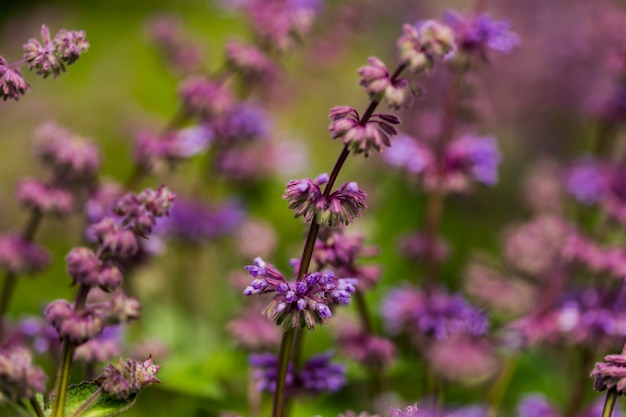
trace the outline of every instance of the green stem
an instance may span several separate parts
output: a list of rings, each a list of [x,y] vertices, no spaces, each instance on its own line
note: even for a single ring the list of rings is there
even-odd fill
[[[72,414],[71,417],[78,417],[81,415],[99,399],[103,392],[102,386],[100,387],[90,395]]]
[[[64,339],[63,343],[61,359],[61,363],[58,370],[55,385],[55,395],[51,417],[64,417],[64,411],[66,403],[67,389],[68,391],[70,373],[74,350],[74,345],[70,343],[67,339]]]
[[[5,330],[5,317],[9,307],[12,296],[14,292],[18,277],[17,273],[7,270],[0,295],[0,343],[4,342]],[[22,230],[21,237],[28,242],[32,242],[44,216],[39,210],[35,209],[30,212],[30,217]]]
[[[31,398],[29,401],[37,417],[45,417],[45,415],[39,403],[35,398]]]
[[[606,396],[604,405],[601,417],[613,417],[613,412],[615,407],[618,394],[615,389],[609,389]]]
[[[513,356],[508,358],[504,368],[500,373],[496,380],[488,391],[486,398],[486,402],[490,407],[490,409],[495,410],[496,415],[505,393],[520,362],[520,356]]]
[[[294,339],[295,330],[291,328],[285,330],[282,337],[279,355],[279,364],[276,389],[274,397],[273,406],[272,417],[284,417],[285,413],[286,383],[286,376]]]

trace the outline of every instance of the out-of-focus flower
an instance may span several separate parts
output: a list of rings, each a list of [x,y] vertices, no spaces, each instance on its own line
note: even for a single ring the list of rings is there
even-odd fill
[[[212,133],[215,141],[222,146],[231,146],[237,143],[248,142],[255,140],[267,138],[272,128],[272,124],[269,115],[260,107],[252,103],[238,103],[227,112],[219,117],[213,119],[209,124]]]
[[[59,216],[66,216],[73,210],[74,199],[72,193],[65,189],[51,186],[35,179],[22,179],[18,185],[17,196],[20,203],[27,208],[34,209],[43,214],[51,214]]]
[[[185,110],[189,115],[204,118],[208,118],[221,115],[230,110],[236,103],[231,91],[222,83],[211,81],[203,77],[197,76],[192,76],[182,83],[179,93]]]
[[[180,73],[187,74],[198,72],[202,67],[205,57],[202,49],[202,45],[191,40],[183,31],[183,23],[174,17],[166,15],[161,15],[150,18],[147,24],[147,31],[150,38],[161,50],[168,64]]]
[[[107,326],[99,336],[77,347],[74,352],[74,359],[86,362],[105,362],[111,360],[120,354],[121,350],[121,326]]]
[[[488,49],[503,53],[508,53],[520,43],[520,36],[510,30],[510,23],[505,20],[496,20],[488,13],[462,15],[455,11],[451,10],[446,12],[443,19],[445,23],[451,27],[454,32],[456,42],[459,49],[472,53],[473,52],[483,55],[485,55]]]
[[[577,162],[566,171],[565,178],[565,189],[579,201],[584,204],[590,204],[598,202],[605,197],[610,188],[611,174],[610,170],[599,161],[589,159]]]
[[[428,346],[426,354],[430,366],[440,375],[449,380],[469,385],[480,384],[493,377],[498,369],[498,361],[493,349],[487,342],[470,337],[458,336],[453,336],[447,339],[437,340]]]
[[[34,366],[32,362],[32,357],[28,349],[22,346],[8,346],[0,349],[0,392],[9,399],[16,403],[24,399],[34,399],[37,393],[43,393],[45,389],[46,376],[40,368]]]
[[[383,368],[389,365],[395,359],[396,351],[394,344],[388,339],[368,334],[358,326],[342,322],[336,326],[336,337],[341,350],[346,357],[368,367],[377,368]]]
[[[501,160],[501,154],[498,148],[497,142],[494,137],[482,137],[471,135],[464,135],[450,144],[446,151],[445,162],[449,170],[459,169],[465,172],[477,181],[489,186],[496,185],[498,178],[497,168]]]
[[[239,316],[230,321],[227,325],[227,330],[241,346],[254,351],[275,347],[280,343],[280,335],[279,328],[276,326],[264,316],[259,314],[262,308],[258,303],[252,303],[252,305],[248,306]]]
[[[555,160],[545,158],[541,158],[531,166],[524,178],[523,185],[523,193],[524,201],[530,209],[537,213],[562,213],[564,198],[564,193],[561,176],[560,167]]]
[[[417,406],[417,404],[408,406],[403,409],[391,407],[389,411],[389,416],[392,417],[429,417],[425,413],[421,412]]]
[[[419,72],[431,70],[434,66],[435,62],[448,56],[456,50],[456,46],[452,29],[435,21],[429,20],[413,25],[405,24],[403,27],[404,34],[398,39],[397,43],[399,50],[399,56],[401,63],[408,65],[409,69],[414,72]]]
[[[402,238],[399,245],[400,251],[403,255],[411,259],[417,259],[419,260],[431,257],[438,262],[445,260],[449,256],[450,248],[446,241],[439,237],[435,238],[435,242],[430,243],[430,239],[424,232],[420,231],[406,236]]]
[[[266,258],[276,249],[277,241],[276,232],[269,223],[259,220],[253,219],[249,219],[240,224],[236,231],[239,253],[246,258],[253,258],[256,254],[262,258]]]
[[[274,79],[278,71],[276,66],[265,53],[256,47],[236,40],[232,40],[227,43],[225,50],[226,62],[229,67],[238,72],[251,81],[270,82]]]
[[[433,164],[434,157],[430,149],[414,139],[404,134],[399,134],[394,140],[393,146],[383,154],[384,161],[392,166],[404,169],[413,174],[419,174],[423,172]]]
[[[535,394],[527,395],[523,397],[520,403],[517,407],[517,417],[561,417],[561,413],[554,409],[543,395]]]
[[[25,239],[17,234],[6,233],[0,236],[0,266],[9,271],[16,274],[27,273],[33,273],[38,272],[46,268],[49,263],[49,257],[47,252],[39,246]]]

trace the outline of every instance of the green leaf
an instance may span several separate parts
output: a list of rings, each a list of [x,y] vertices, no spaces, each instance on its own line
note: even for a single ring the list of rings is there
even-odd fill
[[[135,403],[137,395],[133,395],[129,398],[125,400],[120,400],[109,394],[102,392],[92,404],[85,407],[85,410],[79,412],[76,416],[89,417],[110,417],[119,415],[131,408]],[[67,395],[66,405],[64,415],[68,417],[73,415],[88,401],[92,401],[94,394],[100,387],[94,382],[82,382],[82,383],[70,386]],[[52,412],[52,408],[45,409],[45,414],[49,416]],[[50,401],[49,408],[52,403]]]

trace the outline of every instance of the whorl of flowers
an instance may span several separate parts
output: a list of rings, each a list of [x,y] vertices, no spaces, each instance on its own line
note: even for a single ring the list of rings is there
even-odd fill
[[[444,15],[443,21],[451,27],[454,32],[459,49],[469,52],[475,52],[484,55],[488,49],[503,53],[508,53],[520,43],[520,36],[510,30],[510,21],[494,19],[489,13],[463,15],[453,10],[449,10]]]
[[[589,376],[595,378],[594,385],[594,390],[600,391],[604,391],[608,389],[613,389],[617,391],[620,396],[626,394],[626,355],[622,354],[612,354],[604,357],[604,362],[597,363]]]
[[[289,208],[295,211],[295,218],[302,217],[308,223],[315,221],[318,225],[333,228],[351,223],[355,218],[360,217],[360,212],[366,208],[365,201],[366,193],[360,190],[356,182],[346,183],[326,197],[319,186],[328,182],[329,178],[327,174],[322,174],[313,180],[309,178],[301,180],[296,180],[288,182],[283,198],[289,201]]]
[[[392,79],[390,74],[384,62],[375,57],[368,57],[368,65],[359,68],[358,73],[361,77],[360,85],[364,87],[371,99],[376,100],[384,99],[390,108],[397,109],[412,106],[414,96],[422,94],[422,90],[413,82],[409,80],[401,78]]]
[[[45,389],[46,376],[40,368],[34,366],[32,362],[32,356],[30,352],[26,347],[15,345],[10,345],[0,349],[0,393],[5,396],[10,400],[16,402],[22,399],[34,399],[36,393],[43,393]]]
[[[10,98],[10,99],[19,100],[19,97],[24,94],[29,87],[29,85],[24,78],[21,72],[18,68],[13,68],[4,58],[0,56],[0,97],[5,101]]]
[[[161,383],[156,374],[161,367],[153,363],[151,356],[148,359],[142,362],[129,359],[124,360],[120,357],[113,363],[106,366],[96,381],[105,392],[112,395],[117,399],[124,400],[139,392],[142,388],[153,383]]]
[[[429,70],[433,68],[436,61],[445,58],[455,51],[456,47],[453,30],[447,26],[432,20],[419,22],[415,25],[403,24],[404,35],[399,38],[397,42],[399,52],[399,56],[401,63],[406,64],[410,70],[416,73]]]
[[[253,265],[245,266],[249,273],[254,279],[249,286],[244,289],[243,294],[248,296],[253,294],[270,293],[275,294],[273,299],[266,308],[265,315],[277,324],[283,324],[287,327],[296,328],[304,327],[313,328],[316,323],[326,323],[332,316],[332,311],[330,307],[339,304],[348,304],[357,284],[357,280],[353,278],[337,278],[332,271],[317,272],[306,274],[302,280],[296,281],[286,281],[280,272],[271,264],[260,258],[256,258]]]
[[[51,75],[55,78],[62,72],[66,71],[65,65],[70,65],[77,61],[82,53],[86,52],[89,47],[89,43],[85,40],[85,31],[68,31],[62,28],[52,40],[47,26],[42,25],[41,32],[41,42],[36,39],[30,39],[27,43],[23,45],[24,53],[24,57],[30,70],[34,70],[39,75],[45,78]]]
[[[390,147],[391,143],[390,138],[398,133],[394,126],[400,123],[399,119],[395,116],[388,114],[373,114],[367,122],[362,124],[359,114],[356,109],[348,106],[341,106],[332,108],[329,115],[331,122],[329,129],[333,139],[341,139],[343,143],[347,146],[349,150],[357,154],[363,153],[366,158],[373,150],[382,153],[385,147]]]

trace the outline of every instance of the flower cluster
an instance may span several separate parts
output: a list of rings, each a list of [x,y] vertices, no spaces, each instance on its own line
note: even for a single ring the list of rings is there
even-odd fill
[[[520,36],[510,30],[510,23],[505,20],[499,20],[495,19],[488,13],[482,13],[478,15],[472,14],[464,15],[452,10],[448,10],[444,15],[443,21],[454,31],[456,41],[459,49],[471,53],[476,53],[482,56],[486,56],[487,48],[498,52],[507,53],[520,43]]]
[[[20,96],[24,95],[29,86],[19,69],[13,67],[0,55],[0,97],[5,101],[10,98],[10,99],[19,100]]]
[[[160,383],[159,379],[155,376],[160,367],[152,362],[152,356],[146,360],[141,362],[130,359],[125,360],[118,358],[116,362],[105,367],[100,376],[96,378],[97,384],[107,393],[113,395],[116,399],[124,400],[139,392],[142,388],[153,383]]]
[[[409,107],[412,105],[414,96],[422,94],[422,91],[418,88],[414,82],[403,78],[392,78],[385,64],[379,59],[371,56],[368,60],[369,65],[359,68],[358,73],[361,77],[360,85],[364,87],[371,99],[376,100],[384,99],[390,108],[397,109],[404,107]]]
[[[37,393],[43,393],[45,388],[46,377],[41,369],[33,365],[30,351],[23,346],[9,345],[0,349],[0,393],[11,401],[17,401],[21,399],[34,399]]]
[[[286,379],[286,389],[291,396],[305,394],[314,395],[324,393],[331,393],[339,390],[346,384],[345,366],[331,362],[333,353],[323,353],[310,358],[297,370],[293,363],[289,363]],[[278,369],[278,358],[271,354],[253,354],[248,358],[253,369],[253,376],[257,383],[257,391],[274,392],[276,388]]]
[[[309,273],[302,280],[296,281],[286,281],[273,265],[266,262],[260,258],[256,258],[253,265],[245,267],[254,279],[243,291],[243,295],[249,295],[265,293],[275,293],[274,297],[265,310],[265,314],[273,321],[279,324],[294,328],[304,327],[313,328],[316,323],[326,323],[332,316],[331,306],[339,304],[348,304],[357,284],[357,280],[353,278],[337,278],[332,271]]]
[[[203,77],[197,76],[192,76],[183,82],[179,91],[184,109],[189,115],[202,118],[208,118],[221,115],[230,110],[235,103],[232,93],[223,83],[211,81]]]
[[[39,246],[29,241],[20,235],[12,233],[5,233],[0,236],[0,266],[4,269],[15,274],[39,272],[46,268],[49,263],[49,257],[47,252]]]
[[[241,74],[248,80],[262,82],[270,82],[276,77],[278,70],[276,66],[265,53],[255,46],[246,44],[232,39],[225,47],[226,63],[231,69]]]
[[[391,143],[390,138],[398,133],[394,126],[399,124],[399,119],[395,116],[388,114],[373,114],[366,122],[362,121],[356,109],[346,106],[342,106],[331,109],[329,116],[331,123],[329,127],[333,139],[341,139],[348,149],[358,154],[362,152],[366,158],[374,150],[382,154],[385,147],[390,147]]]
[[[340,188],[326,196],[319,187],[328,182],[329,178],[327,174],[322,174],[313,180],[309,178],[301,180],[295,180],[288,182],[283,198],[289,201],[289,208],[295,211],[295,218],[302,217],[308,223],[315,221],[318,225],[333,228],[351,223],[355,218],[360,217],[360,212],[366,208],[365,202],[366,194],[359,189],[356,182],[345,183]]]
[[[403,27],[404,35],[399,38],[397,42],[399,52],[399,56],[401,63],[407,65],[410,70],[414,72],[418,72],[427,71],[433,68],[436,61],[447,57],[454,53],[456,46],[454,37],[454,33],[451,28],[435,21],[429,20],[413,25],[405,24]]]
[[[604,362],[597,363],[592,371],[590,376],[595,378],[594,389],[598,391],[604,391],[608,389],[615,389],[619,394],[624,395],[626,392],[626,356],[622,354],[615,354],[604,356]]]

